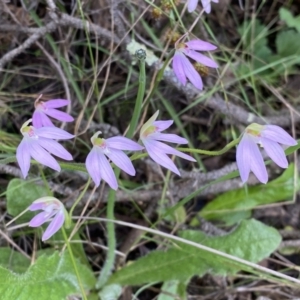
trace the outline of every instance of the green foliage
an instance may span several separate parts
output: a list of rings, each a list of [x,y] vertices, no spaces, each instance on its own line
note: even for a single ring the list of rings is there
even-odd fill
[[[238,74],[243,77],[247,77],[251,75],[257,73],[269,82],[272,82],[282,75],[290,74],[294,71],[293,66],[300,62],[300,58],[296,57],[300,54],[300,33],[296,32],[293,30],[282,30],[277,33],[275,42],[276,46],[276,53],[273,53],[268,44],[267,36],[270,34],[268,28],[262,24],[260,20],[254,18],[251,22],[245,21],[238,29],[238,31],[241,36],[243,43],[243,48],[246,54],[250,55],[250,60],[246,59],[244,64],[240,65],[238,69]],[[284,16],[289,13],[284,10]],[[296,20],[295,22],[292,24],[296,24]]]
[[[122,293],[122,288],[120,285],[116,284],[112,284],[104,287],[99,293],[99,298],[102,300],[118,300]]]
[[[8,269],[16,273],[22,273],[26,271],[30,265],[30,260],[20,253],[8,247],[0,247],[0,266],[4,268]]]
[[[210,202],[201,210],[200,215],[206,219],[211,220],[219,220],[227,223],[228,224],[232,224],[238,221],[242,218],[246,218],[250,216],[250,210],[258,206],[277,202],[286,200],[291,198],[295,192],[294,179],[293,177],[294,173],[294,165],[290,164],[289,166],[281,176],[265,185],[261,185],[229,191],[218,196]],[[196,223],[193,219],[192,225],[196,225]],[[299,189],[299,186],[295,188]]]
[[[287,9],[282,7],[279,11],[280,20],[286,22],[286,25],[291,28],[295,28],[300,34],[300,15],[296,17],[293,16],[291,12]]]
[[[161,292],[158,297],[158,300],[177,300],[179,296],[180,298],[181,299],[185,299],[187,298],[186,293],[186,284],[177,280],[172,280],[164,282],[161,288]]]
[[[29,207],[32,203],[34,201],[41,197],[46,196],[53,196],[49,194],[49,190],[42,185],[38,185],[34,182],[27,181],[19,179],[12,179],[9,183],[7,189],[6,196],[7,194],[7,209],[8,213],[14,217],[18,215]],[[18,223],[27,222],[36,214],[32,212],[27,212],[26,214],[17,219]]]
[[[177,243],[177,246],[171,248],[166,251],[154,251],[148,255],[132,263],[115,273],[108,282],[126,285],[138,285],[150,282],[177,280],[183,281],[195,275],[201,276],[207,273],[226,275],[228,273],[234,273],[242,269],[248,269],[242,265],[208,252],[186,244],[181,243]],[[253,262],[257,262],[269,256],[278,246],[282,238],[275,229],[265,225],[255,220],[244,220],[234,231],[224,236],[207,236],[202,232],[190,230],[181,232],[181,236],[186,239],[227,253],[240,258]]]
[[[14,299],[23,300],[65,300],[67,296],[75,294],[80,294],[80,289],[77,278],[74,271],[72,262],[69,255],[65,252],[61,257],[56,251],[53,255],[49,256],[44,255],[38,258],[34,264],[30,266],[28,270],[23,274],[16,274],[0,266],[0,292],[2,300],[10,300]],[[85,266],[77,262],[77,267],[80,271],[80,276],[82,284],[86,291],[90,290],[95,285],[95,279],[92,272]]]

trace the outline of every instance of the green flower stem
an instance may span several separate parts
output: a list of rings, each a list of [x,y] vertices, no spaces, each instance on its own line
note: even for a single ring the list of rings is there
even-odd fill
[[[116,240],[115,231],[115,227],[113,222],[107,222],[107,246],[108,248],[106,260],[97,281],[96,286],[99,289],[103,287],[106,283],[113,269],[115,260]],[[139,85],[137,97],[134,109],[133,116],[131,120],[129,129],[126,136],[128,138],[132,138],[136,129],[141,112],[143,99],[144,99],[146,78],[145,69],[145,57],[143,56],[145,53],[141,52],[136,55],[142,54],[142,56],[138,57],[140,61],[140,66]],[[111,189],[108,196],[107,211],[107,219],[114,220],[114,208],[116,191]],[[116,178],[118,179],[120,174],[120,169],[116,168],[115,173]]]
[[[216,156],[221,155],[228,151],[230,149],[239,143],[240,139],[241,138],[238,138],[232,141],[228,144],[222,149],[218,151],[211,151],[199,149],[187,148],[180,148],[182,147],[176,148],[176,149],[180,151],[185,152],[195,153],[207,155],[212,156]]]
[[[139,65],[140,69],[139,78],[139,85],[138,92],[134,109],[133,115],[131,120],[129,129],[126,135],[128,138],[132,138],[137,127],[139,118],[141,113],[142,105],[144,97],[145,91],[146,81],[145,62],[145,58],[141,58],[143,59],[139,59]]]
[[[85,194],[90,184],[91,180],[91,178],[89,177],[87,182],[83,190],[74,203],[71,208],[69,214],[70,219],[72,218],[73,212],[77,205],[83,197]]]
[[[72,262],[76,275],[80,288],[82,295],[83,299],[86,300],[88,300],[87,299],[84,288],[82,284],[81,280],[76,263],[74,257],[72,250],[72,249],[68,240],[67,235],[65,231],[64,227],[62,227],[62,231],[67,247],[69,254],[71,258]]]

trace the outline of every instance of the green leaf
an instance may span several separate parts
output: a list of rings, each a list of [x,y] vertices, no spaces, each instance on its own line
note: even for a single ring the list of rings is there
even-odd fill
[[[174,247],[166,251],[154,251],[148,255],[139,259],[113,274],[108,283],[117,283],[123,285],[138,285],[150,282],[157,282],[173,280],[178,280],[183,281],[195,275],[201,276],[208,272],[212,273],[225,275],[228,273],[234,273],[242,269],[249,270],[249,267],[244,266],[235,262],[186,244],[178,243],[177,247]],[[217,249],[237,257],[256,263],[267,257],[277,248],[281,241],[281,236],[275,229],[255,220],[245,220],[232,232],[223,236],[206,236],[203,232],[189,230],[181,233],[182,237],[188,240]]]
[[[282,57],[286,57],[298,55],[300,54],[300,33],[298,33],[293,30],[289,30],[287,31],[282,31],[277,34],[276,39],[276,47],[278,55]]]
[[[279,12],[280,20],[286,22],[287,26],[291,28],[295,28],[300,34],[300,16],[294,17],[290,11],[288,9],[284,8],[280,8]]]
[[[0,265],[16,273],[23,273],[27,270],[30,265],[30,260],[20,253],[10,248],[6,247],[1,247],[0,250]]]
[[[49,194],[49,190],[45,187],[41,185],[37,185],[36,183],[19,179],[12,179],[9,183],[7,189],[6,196],[7,194],[7,210],[9,214],[15,217],[28,208],[32,203],[32,202],[41,197],[46,196],[53,196]],[[32,212],[28,212],[19,218],[18,218],[17,222],[22,223],[27,222],[36,214]]]
[[[99,296],[101,300],[118,300],[122,293],[122,286],[121,286],[117,284],[106,285],[99,293]]]
[[[210,202],[201,210],[200,215],[206,219],[211,220],[215,219],[226,222],[230,219],[231,214],[243,211],[248,211],[258,206],[291,199],[295,191],[294,182],[294,165],[291,163],[281,176],[265,185],[261,185],[229,191],[218,196]],[[297,188],[299,191],[299,184]],[[193,224],[195,224],[193,220]]]
[[[10,300],[14,299],[23,300],[65,300],[69,295],[80,294],[80,289],[77,278],[75,274],[71,259],[68,253],[66,251],[61,257],[56,251],[53,255],[49,256],[44,255],[38,258],[34,264],[23,274],[16,274],[4,268],[0,267],[0,288],[1,300]],[[93,288],[95,283],[95,278],[92,272],[85,266],[77,262],[77,266],[83,287],[87,291]]]
[[[177,288],[178,290],[179,281],[177,280],[170,280],[172,281],[168,281],[164,282],[161,288],[161,292],[158,297],[157,300],[174,300],[178,299]],[[170,296],[173,295],[175,296]]]

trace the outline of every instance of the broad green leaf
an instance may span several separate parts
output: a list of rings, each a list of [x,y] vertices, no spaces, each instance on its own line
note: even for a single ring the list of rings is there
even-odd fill
[[[287,31],[282,31],[277,34],[276,39],[276,44],[277,54],[281,57],[285,57],[299,55],[300,53],[300,33],[298,33],[293,30],[289,30]]]
[[[210,202],[201,210],[200,215],[206,219],[211,220],[215,219],[223,221],[228,221],[232,213],[235,213],[243,211],[248,211],[258,206],[277,202],[286,200],[290,200],[294,193],[296,188],[299,190],[299,186],[294,188],[294,165],[292,163],[281,176],[265,185],[261,185],[229,191],[218,196]]]
[[[46,196],[51,196],[47,188],[42,185],[38,185],[34,182],[27,181],[19,179],[12,179],[9,183],[7,189],[6,196],[7,194],[7,209],[8,213],[14,217],[18,215],[29,207],[32,203],[32,202],[41,197]],[[27,212],[23,215],[16,221],[20,223],[27,222],[37,213],[31,212]]]
[[[208,252],[186,244],[181,243],[177,243],[177,247],[173,247],[166,251],[154,251],[148,255],[130,264],[117,272],[110,278],[109,283],[117,283],[123,285],[138,285],[150,282],[157,282],[173,280],[183,281],[195,275],[201,276],[208,272],[212,273],[225,275],[228,273],[234,273],[240,270],[244,269],[249,271],[249,268],[237,263]],[[214,248],[240,258],[253,262],[258,262],[267,257],[276,249],[281,241],[281,236],[275,229],[255,220],[244,220],[234,231],[223,236],[206,236],[203,232],[189,230],[181,233],[182,237],[200,244]]]
[[[20,253],[8,247],[0,247],[0,266],[4,267],[16,273],[23,273],[27,270],[30,265],[30,260]]]
[[[294,17],[290,11],[288,9],[284,8],[280,8],[279,13],[279,14],[281,20],[286,22],[287,26],[291,28],[295,28],[300,34],[300,16],[298,16]]]
[[[68,253],[66,251],[61,257],[56,251],[53,255],[49,256],[44,255],[38,258],[34,264],[30,266],[28,270],[23,274],[16,274],[0,266],[0,288],[1,300],[10,300],[14,299],[23,300],[65,300],[69,295],[80,294],[80,288],[73,266],[72,261]],[[92,272],[85,266],[77,262],[76,263],[79,272],[82,285],[86,292],[93,288],[95,283],[95,278]]]

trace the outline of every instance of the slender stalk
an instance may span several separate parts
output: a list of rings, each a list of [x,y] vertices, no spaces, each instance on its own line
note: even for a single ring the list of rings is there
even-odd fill
[[[99,289],[103,287],[106,283],[113,269],[115,260],[116,252],[116,241],[114,221],[114,208],[116,191],[111,189],[108,196],[107,211],[107,219],[113,221],[107,223],[107,246],[108,248],[106,260],[97,281],[96,286]],[[130,124],[129,129],[126,135],[128,138],[132,138],[140,117],[143,99],[144,99],[146,78],[145,69],[145,62],[146,54],[144,50],[140,49],[136,53],[138,60],[139,58],[140,63],[139,86],[136,100],[133,115]],[[116,178],[118,179],[120,174],[120,169],[117,168],[115,171]]]
[[[62,230],[65,241],[66,242],[68,251],[70,255],[71,259],[76,275],[80,288],[82,295],[83,299],[86,300],[88,300],[87,299],[84,288],[83,287],[81,280],[76,263],[74,257],[71,247],[69,242],[64,228],[62,226]]]
[[[233,147],[239,143],[240,139],[241,138],[238,138],[232,141],[228,144],[222,149],[217,151],[211,151],[199,149],[187,148],[175,148],[178,150],[184,152],[188,152],[202,154],[212,156],[216,156],[224,154],[226,152]]]
[[[135,105],[133,115],[131,120],[129,129],[126,135],[128,138],[132,138],[136,129],[141,112],[145,91],[146,80],[145,63],[146,53],[143,49],[139,49],[138,51],[137,49],[136,55],[139,60],[140,73],[139,74],[139,86]]]

